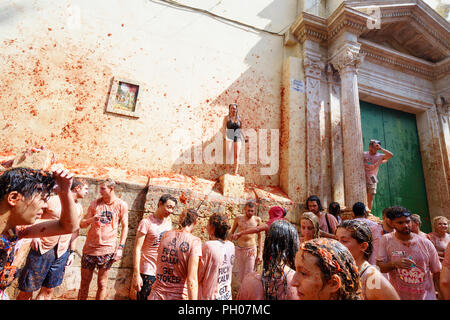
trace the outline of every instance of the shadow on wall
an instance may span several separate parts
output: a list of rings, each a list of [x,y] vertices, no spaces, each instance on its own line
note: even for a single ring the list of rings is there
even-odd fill
[[[224,90],[212,100],[206,100],[207,107],[204,112],[193,115],[198,119],[198,128],[181,128],[171,141],[174,149],[180,147],[176,151],[180,156],[173,161],[172,172],[188,175],[195,175],[202,171],[204,177],[215,180],[224,174],[233,172],[233,164],[228,164],[226,160],[226,143],[223,138],[224,119],[228,113],[228,105],[236,102],[244,131],[244,135],[248,135],[249,143],[242,142],[240,158],[239,175],[246,177],[246,183],[274,186],[279,186],[279,151],[281,119],[281,83],[283,38],[280,36],[248,28],[226,21],[222,22],[247,32],[253,33],[261,38],[244,57],[244,61],[248,66],[247,70],[241,74]],[[261,70],[267,70],[267,63],[262,55],[274,46],[279,37],[280,54],[278,63],[268,66],[274,69],[272,78],[268,79]],[[275,11],[284,5],[282,0],[275,0],[257,15],[266,19],[271,19]],[[271,25],[270,21],[267,26]]]
[[[0,4],[0,24],[4,24],[13,19],[17,16],[22,15],[28,11],[28,7],[30,6],[30,3],[25,1],[15,1],[15,3],[13,4]]]

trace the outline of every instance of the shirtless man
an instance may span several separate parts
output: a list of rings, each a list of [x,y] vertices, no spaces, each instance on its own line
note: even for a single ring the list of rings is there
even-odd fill
[[[237,241],[237,245],[235,248],[235,260],[233,276],[233,282],[237,281],[238,287],[247,273],[254,271],[255,266],[262,262],[263,245],[261,233],[256,234],[241,235]],[[230,234],[230,240],[237,229],[240,231],[255,227],[262,225],[261,217],[255,216],[256,210],[256,202],[250,201],[246,203],[244,210],[244,214],[236,217],[233,224]],[[257,252],[259,247],[259,253]]]
[[[279,206],[275,206],[270,208],[268,213],[269,215],[269,220],[265,223],[260,224],[259,226],[246,228],[245,230],[241,230],[240,232],[235,233],[231,236],[232,240],[236,240],[240,237],[244,235],[246,235],[263,232],[268,232],[270,225],[274,222],[278,220],[286,220],[285,217],[287,213],[287,211],[283,208]]]
[[[394,156],[392,152],[382,148],[380,141],[373,139],[369,142],[369,150],[363,153],[364,161],[365,174],[366,178],[367,198],[369,213],[372,209],[372,205],[374,196],[376,193],[378,180],[377,177],[379,166],[384,163],[385,163]],[[378,153],[379,149],[382,153]]]

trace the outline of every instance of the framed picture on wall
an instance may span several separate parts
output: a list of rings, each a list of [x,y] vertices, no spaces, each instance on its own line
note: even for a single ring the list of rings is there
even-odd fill
[[[118,114],[136,118],[140,117],[139,111],[140,101],[139,95],[142,90],[142,84],[139,82],[118,77],[114,77],[106,109],[106,112]]]

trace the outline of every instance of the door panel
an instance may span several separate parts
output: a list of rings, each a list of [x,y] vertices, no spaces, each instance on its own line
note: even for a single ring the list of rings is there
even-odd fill
[[[382,147],[394,153],[394,157],[385,164],[381,165],[378,175],[379,182],[376,194],[374,198],[372,214],[381,217],[383,208],[395,205],[400,205],[420,215],[422,219],[422,231],[430,232],[431,228],[421,158],[415,115],[379,106],[361,101],[361,119],[364,148],[367,151],[369,141],[373,138],[381,141]]]

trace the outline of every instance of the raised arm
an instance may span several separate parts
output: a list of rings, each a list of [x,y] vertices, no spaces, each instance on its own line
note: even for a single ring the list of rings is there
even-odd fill
[[[238,237],[249,234],[258,233],[265,231],[268,231],[269,227],[267,224],[263,223],[264,224],[258,225],[259,226],[249,228],[239,232],[235,235]]]
[[[44,237],[72,233],[79,229],[79,222],[78,211],[70,190],[72,183],[73,174],[66,169],[58,169],[52,174],[56,182],[56,186],[54,191],[58,194],[61,204],[61,215],[59,220],[50,220],[41,222],[25,228],[19,232],[19,238],[33,238]]]
[[[383,149],[381,146],[380,149],[384,154],[383,161],[384,164],[386,162],[394,156],[394,154],[388,150],[387,149]]]

